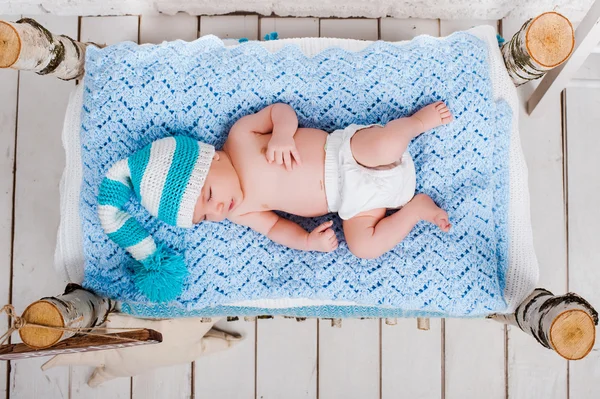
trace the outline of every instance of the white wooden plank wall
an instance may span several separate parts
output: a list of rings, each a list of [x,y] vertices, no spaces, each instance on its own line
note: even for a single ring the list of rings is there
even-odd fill
[[[241,333],[245,339],[233,348],[186,365],[175,366],[130,379],[119,379],[92,390],[86,384],[91,368],[56,369],[43,373],[38,369],[44,360],[12,362],[7,393],[6,364],[0,364],[0,398],[110,398],[347,398],[481,398],[600,398],[600,388],[592,382],[600,380],[600,343],[585,361],[568,363],[549,350],[545,350],[521,331],[483,320],[432,320],[429,332],[416,330],[416,319],[401,320],[393,327],[380,320],[343,320],[341,330],[324,321],[275,318],[253,322],[218,322],[220,328]],[[9,279],[0,279],[0,302],[10,300],[20,311],[39,297],[60,292],[65,284],[57,278],[51,265],[58,222],[58,183],[64,162],[60,136],[66,101],[74,84],[23,72],[19,82],[15,71],[0,71],[0,84],[3,89],[0,111],[0,215],[0,251],[6,259],[0,263],[0,275],[9,276],[12,248],[13,295],[9,299]],[[569,88],[566,95],[568,164],[564,162],[561,98],[549,100],[539,118],[529,118],[522,109],[520,116],[521,139],[529,168],[534,239],[540,263],[540,285],[561,294],[568,288],[600,306],[598,260],[600,213],[597,209],[600,140],[593,127],[599,125],[600,88]],[[199,18],[183,14],[173,16],[80,18],[47,16],[35,17],[51,31],[76,36],[80,28],[80,39],[109,44],[125,40],[153,43],[174,39],[193,40],[199,35],[214,34],[223,38],[260,38],[275,30],[281,38],[315,36],[394,41],[407,40],[421,34],[442,36],[480,24],[498,25],[498,21],[394,19],[335,19],[260,17],[255,15],[203,16]],[[501,25],[507,41],[522,24],[522,20],[504,19]],[[14,222],[14,244],[12,236],[12,173],[17,129]],[[569,245],[567,270],[567,226],[563,167],[568,175],[569,221]],[[595,64],[586,63],[578,75],[583,79],[598,79]],[[530,85],[520,89],[520,96],[527,96],[533,89]]]
[[[18,71],[6,70],[0,72],[0,88],[2,88],[2,95],[0,99],[0,277],[0,307],[9,302],[12,249],[13,205],[13,197],[15,142],[17,115]],[[7,362],[0,361],[0,398],[5,398],[7,394]],[[7,327],[4,316],[0,316],[0,333]],[[19,16],[0,16],[0,19],[11,21],[17,20]]]
[[[19,87],[16,161],[15,216],[12,301],[18,312],[22,312],[27,305],[44,296],[61,293],[65,285],[58,277],[52,265],[59,217],[59,182],[64,164],[61,136],[63,121],[68,98],[74,84],[30,73],[21,73]],[[44,372],[39,369],[44,359],[29,359],[25,361],[11,362],[10,389],[9,395],[13,398],[33,398],[38,397],[67,398],[69,394],[69,368],[59,368]],[[52,32],[77,37],[78,17],[60,17],[45,15],[35,17],[38,21]]]
[[[181,399],[193,397],[192,373],[194,365],[190,363],[163,368],[138,376],[134,377],[132,381],[132,399],[160,399],[164,398]],[[198,18],[185,14],[177,14],[173,16],[162,15],[153,17],[141,16],[139,29],[140,43],[161,43],[162,41],[180,39],[190,41],[196,39],[198,35]]]
[[[518,88],[521,101],[520,118],[521,140],[529,172],[529,184],[531,199],[531,213],[535,247],[540,267],[540,279],[538,285],[557,293],[565,293],[567,288],[566,228],[564,190],[563,181],[563,159],[561,101],[558,96],[543,104],[536,117],[528,116],[525,107],[525,102],[538,83],[532,83]],[[567,399],[567,361],[539,345],[534,345],[534,340],[517,328],[509,327],[507,336],[508,346],[508,393],[510,398],[526,399],[531,398],[531,392],[536,392],[537,397],[560,399]],[[503,19],[502,24],[502,34],[507,41],[519,30],[525,21],[521,19]]]
[[[600,269],[597,264],[600,257],[600,235],[598,231],[600,220],[600,209],[597,204],[600,191],[600,159],[598,155],[600,148],[600,137],[598,133],[600,118],[598,111],[600,104],[600,85],[594,88],[567,88],[566,93],[567,112],[566,117],[567,176],[568,194],[568,234],[569,290],[580,294],[599,309],[600,305]],[[595,348],[585,359],[570,363],[570,382],[569,389],[570,399],[595,399],[600,397],[600,336],[597,331]]]
[[[299,322],[294,319],[278,317],[273,319],[266,319],[258,320],[257,325],[256,370],[257,398],[271,399],[284,398],[288,399],[301,398],[317,399],[317,375],[318,371],[317,358],[317,320],[311,319]]]
[[[389,325],[384,322],[381,323],[381,393],[383,399],[396,398],[400,392],[406,398],[442,398],[444,376],[443,366],[444,362],[442,326],[443,321],[438,319],[432,319],[430,331],[421,331],[416,328],[416,319],[398,319],[396,325]],[[380,23],[380,34],[382,40],[391,41],[409,40],[416,36],[423,34],[434,36],[439,36],[440,22],[436,20],[383,18]]]
[[[505,328],[500,324],[481,319],[473,320],[447,319],[445,323],[445,398],[479,398],[483,396],[490,398],[506,398],[505,363]],[[468,29],[474,26],[487,24],[497,28],[498,21],[457,20],[452,21],[441,20],[440,25],[440,32],[443,37],[456,31]]]
[[[110,45],[122,41],[138,41],[138,16],[125,16],[123,17],[87,17],[81,18],[80,33],[79,40],[85,42],[89,41],[101,44]],[[105,383],[96,388],[92,388],[87,385],[89,377],[93,371],[93,367],[73,367],[71,373],[71,398],[90,399],[117,398],[121,399],[130,398],[131,394],[131,383],[130,379],[120,378]]]

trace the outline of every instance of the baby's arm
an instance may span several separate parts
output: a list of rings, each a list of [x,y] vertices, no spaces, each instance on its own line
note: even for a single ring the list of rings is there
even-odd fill
[[[325,222],[309,233],[297,224],[279,216],[273,212],[269,211],[255,212],[240,216],[231,219],[232,222],[247,226],[264,235],[275,242],[293,249],[309,251],[331,252],[337,248],[338,242],[334,232],[331,228],[332,222]]]
[[[265,155],[269,162],[275,162],[280,165],[284,164],[289,171],[292,167],[292,157],[299,165],[301,162],[300,157],[295,145],[294,136],[298,128],[298,121],[296,113],[288,104],[278,103],[267,107],[255,114],[248,115],[238,120],[231,130],[230,135],[241,134],[246,134],[250,132],[261,134],[272,134],[272,137],[268,144],[267,150]]]

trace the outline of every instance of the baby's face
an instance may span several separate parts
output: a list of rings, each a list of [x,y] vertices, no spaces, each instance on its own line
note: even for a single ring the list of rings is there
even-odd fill
[[[194,224],[199,223],[205,220],[212,221],[221,221],[227,218],[232,211],[243,201],[243,194],[237,173],[224,152],[217,151],[214,156],[206,179],[195,207],[193,219]]]

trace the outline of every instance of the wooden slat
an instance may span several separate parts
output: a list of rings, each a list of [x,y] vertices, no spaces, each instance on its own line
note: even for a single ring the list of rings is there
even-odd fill
[[[478,399],[484,397],[488,399],[502,399],[506,398],[504,363],[505,365],[505,356],[503,343],[504,335],[504,326],[499,323],[490,320],[472,319],[446,319],[445,326],[445,399]]]
[[[9,303],[9,297],[11,268],[12,246],[13,204],[13,179],[15,140],[15,133],[17,118],[18,71],[10,70],[0,70],[0,87],[2,91],[0,98],[0,154],[3,154],[0,158],[0,306]],[[0,398],[5,398],[7,393],[7,362],[0,361]],[[0,20],[13,21],[18,20],[19,16],[0,16]],[[0,316],[0,332],[6,328],[4,316]]]
[[[242,319],[234,322],[219,321],[216,326],[222,330],[240,333],[244,339],[239,343],[225,351],[213,354],[196,360],[194,376],[195,397],[202,398],[255,399],[255,362],[256,340],[256,322],[247,322]]]
[[[258,39],[258,16],[254,15],[232,15],[228,16],[202,16],[200,19],[200,36],[211,34],[215,35],[223,39],[233,39],[246,38],[250,40],[254,40]]]
[[[531,210],[534,244],[540,267],[540,278],[538,286],[547,288],[558,294],[566,293],[567,264],[566,251],[565,209],[563,185],[563,156],[561,118],[561,106],[559,98],[544,105],[541,118],[529,116],[525,109],[525,101],[533,90],[537,82],[519,87],[520,105],[519,123],[521,142],[528,167],[531,202]],[[531,397],[531,391],[544,398],[567,399],[567,361],[538,344],[529,336],[517,328],[508,327],[508,393],[510,398],[527,399]],[[502,23],[502,35],[508,40],[523,25],[524,19],[504,19]]]
[[[441,319],[431,319],[431,328],[427,331],[417,330],[416,319],[399,319],[397,325],[387,325],[382,322],[382,399],[398,398],[400,393],[407,398],[441,398],[442,368],[442,352]]]
[[[378,40],[378,19],[320,19],[320,37],[341,38],[368,40]]]
[[[179,13],[172,16],[167,15],[145,16],[140,16],[140,43],[160,43],[163,41],[170,41],[179,39],[187,41],[194,41],[199,35],[198,29],[199,17],[193,16],[183,13]]]
[[[332,327],[329,320],[319,320],[319,398],[355,398],[368,399],[380,397],[380,320],[372,319],[363,320],[353,319],[344,319],[341,328]]]
[[[294,319],[278,318],[257,321],[257,398],[316,398],[317,392],[317,319],[310,319],[299,323]]]
[[[488,398],[505,398],[505,330],[503,325],[495,324],[487,320],[471,320],[447,319],[445,326],[445,386],[446,398],[479,398],[485,393]],[[474,26],[486,24],[497,27],[497,21],[475,20],[440,20],[440,32],[443,37],[455,31],[468,29]]]
[[[272,18],[260,18],[260,30],[261,40],[267,34],[274,32],[278,32],[278,37],[282,39],[286,38],[319,37],[319,20],[316,18],[283,18],[276,17]]]
[[[396,41],[409,40],[419,35],[440,36],[440,27],[439,20],[435,19],[408,19],[382,18],[380,24],[381,40],[390,41]]]
[[[475,26],[484,25],[489,25],[497,29],[498,27],[498,20],[466,20],[462,19],[452,20],[443,20],[443,18],[440,22],[440,36],[446,36],[456,31],[461,31],[469,29]]]
[[[421,331],[417,329],[417,323],[415,319],[400,319],[395,327],[382,323],[382,399],[395,398],[400,391],[408,397],[421,398],[440,398],[442,394],[442,366],[443,362],[442,343],[444,338],[441,327],[442,322],[438,319],[431,319],[431,329],[427,331]],[[380,27],[382,40],[391,41],[409,40],[421,34],[427,34],[433,36],[439,36],[439,20],[382,18]]]
[[[109,45],[124,41],[138,41],[138,24],[139,20],[137,16],[124,16],[120,17],[85,17],[81,19],[80,36],[80,41],[90,41]],[[72,367],[71,378],[71,382],[72,398],[105,398],[109,397],[122,398],[129,398],[131,394],[131,383],[130,379],[122,378],[116,379],[103,384],[96,388],[91,388],[87,385],[87,381],[93,369],[92,367],[78,367]]]
[[[52,266],[59,216],[59,182],[64,165],[64,155],[61,143],[62,125],[69,95],[74,87],[74,82],[65,82],[54,78],[25,72],[20,75],[17,138],[17,160],[15,198],[15,217],[12,302],[20,313],[27,305],[41,297],[61,293],[66,283],[60,280]],[[67,398],[69,391],[69,370],[65,368],[54,369],[44,373],[39,368],[45,359],[31,359],[11,362],[10,397],[17,398],[49,397],[56,398]],[[36,19],[53,33],[70,35],[76,39],[78,28],[78,18],[37,15]]]
[[[566,147],[567,147],[568,221],[569,290],[578,293],[600,310],[600,269],[597,264],[600,257],[600,235],[597,230],[600,223],[600,211],[598,205],[598,198],[600,194],[600,159],[597,155],[600,151],[600,138],[597,127],[600,123],[600,115],[598,111],[600,104],[600,88],[568,88],[566,92],[567,124]],[[600,335],[597,329],[596,344],[591,353],[583,360],[570,362],[570,397],[580,399],[600,398],[600,360]]]
[[[132,387],[132,399],[152,399],[171,398],[176,399],[193,397],[192,370],[194,364],[188,363],[159,369],[133,378]],[[196,40],[198,33],[198,18],[187,14],[177,14],[173,16],[164,15],[154,16],[142,16],[140,20],[140,43],[159,43],[163,41],[180,39],[189,41]]]

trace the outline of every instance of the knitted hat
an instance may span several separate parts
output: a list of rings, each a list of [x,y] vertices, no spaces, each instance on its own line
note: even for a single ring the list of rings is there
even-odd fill
[[[138,289],[153,302],[162,302],[174,299],[181,293],[184,280],[188,273],[183,257],[169,253],[155,241],[139,222],[123,210],[132,193],[153,216],[171,225],[186,228],[192,227],[194,208],[203,186],[215,151],[214,147],[183,136],[176,136],[160,139],[143,148],[126,159],[119,161],[110,168],[100,186],[98,198],[98,213],[102,227],[110,239],[123,248],[138,262],[134,268],[134,281]]]

